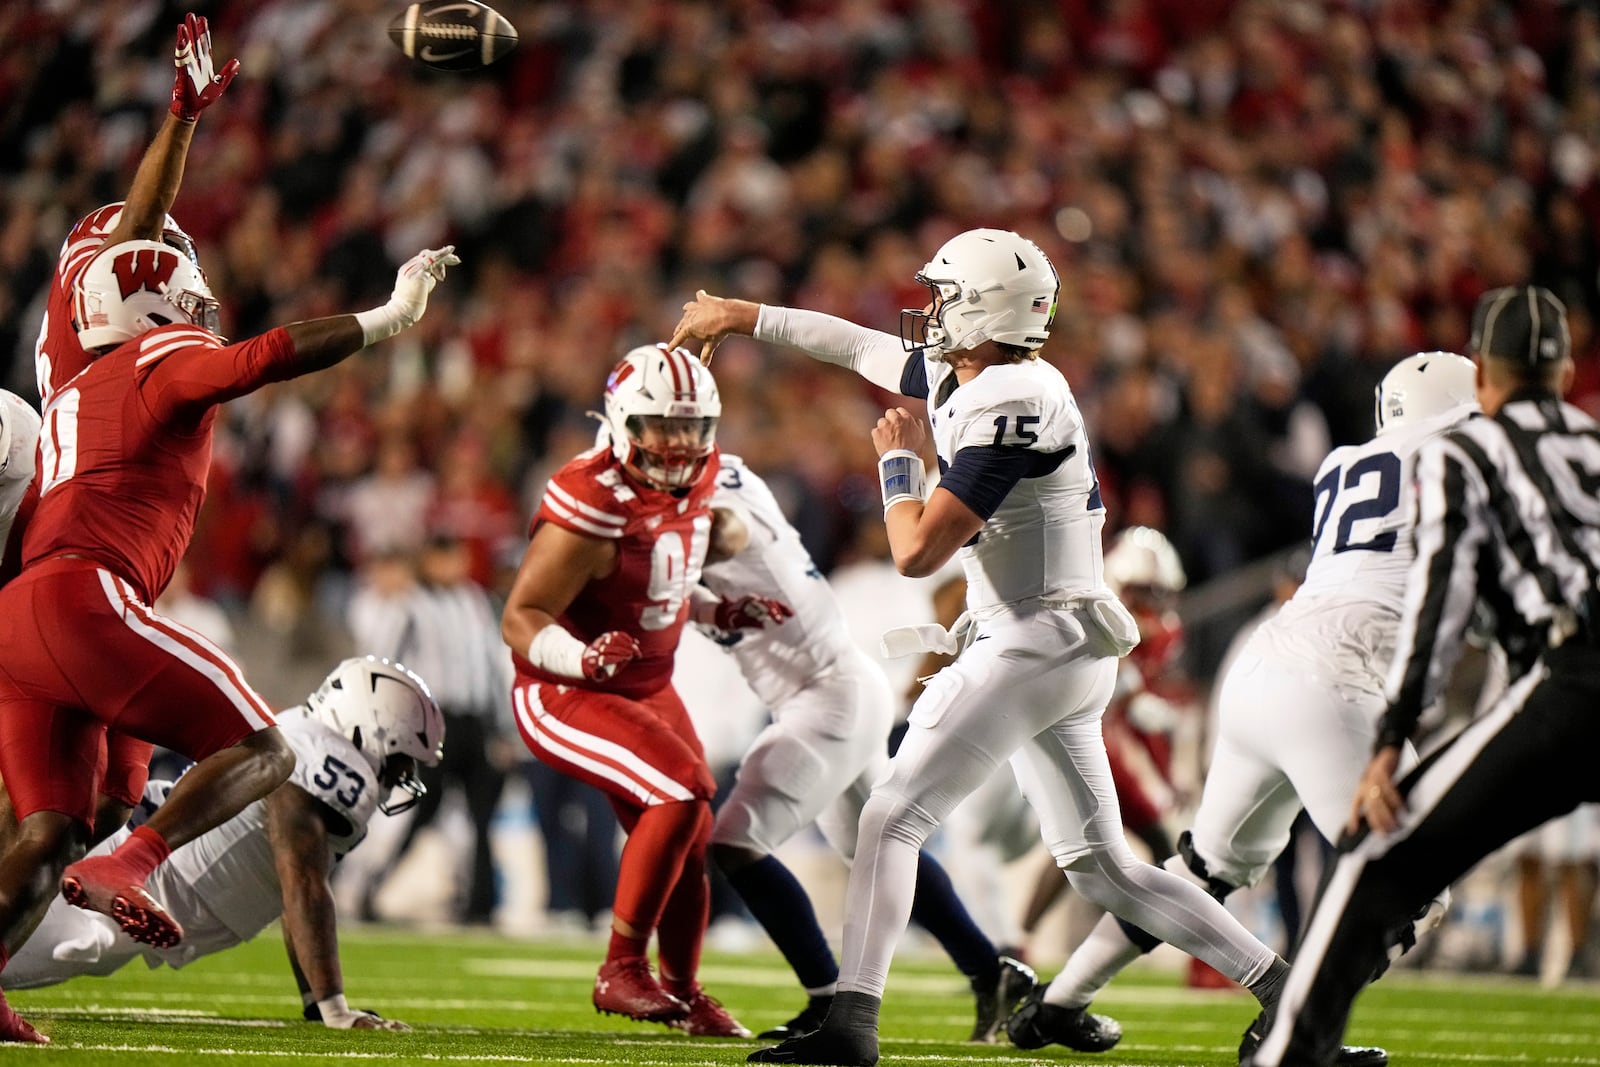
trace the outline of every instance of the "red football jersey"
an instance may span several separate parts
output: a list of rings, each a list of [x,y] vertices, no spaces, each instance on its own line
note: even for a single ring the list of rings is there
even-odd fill
[[[224,346],[216,336],[194,325],[177,324],[152,330],[102,356],[52,397],[44,412],[38,452],[39,504],[23,538],[23,566],[68,553],[91,559],[129,581],[148,605],[166,587],[176,563],[186,551],[203,497],[210,462],[215,404],[249,392],[265,382],[293,377],[297,371],[288,334],[280,328],[238,344]]]
[[[557,621],[585,645],[604,632],[619,630],[630,634],[640,643],[641,655],[604,682],[577,680],[536,669],[517,653],[514,658],[520,674],[554,684],[599,689],[638,700],[659,690],[670,682],[675,654],[688,614],[690,593],[699,580],[709,541],[717,459],[713,456],[700,480],[682,496],[641,486],[626,477],[609,447],[585,452],[561,468],[550,480],[529,534],[545,521],[587,536],[615,540],[618,550],[617,565],[609,576],[589,582]]]
[[[118,203],[102,208],[79,221],[64,241],[48,296],[46,312],[35,348],[36,381],[42,403],[48,404],[55,393],[93,361],[80,344],[72,317],[72,292],[78,277],[102,245],[120,215],[122,204]]]

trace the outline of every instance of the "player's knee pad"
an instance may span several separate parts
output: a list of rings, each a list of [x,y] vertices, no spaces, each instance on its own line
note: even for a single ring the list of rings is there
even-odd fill
[[[1221,903],[1238,887],[1229,882],[1211,874],[1204,859],[1195,850],[1191,832],[1186,830],[1180,834],[1177,853],[1167,859],[1163,865],[1167,870],[1189,878]]]
[[[913,845],[920,849],[938,824],[931,814],[908,797],[890,790],[878,789],[873,792],[863,809],[860,822],[862,840],[875,835]]]

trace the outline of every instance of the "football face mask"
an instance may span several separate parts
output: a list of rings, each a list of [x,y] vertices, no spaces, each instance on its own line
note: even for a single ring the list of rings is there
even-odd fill
[[[685,350],[650,344],[631,350],[609,375],[604,402],[604,418],[613,453],[631,477],[646,486],[670,492],[696,485],[706,470],[715,445],[715,434],[721,408],[717,388],[710,372]]]

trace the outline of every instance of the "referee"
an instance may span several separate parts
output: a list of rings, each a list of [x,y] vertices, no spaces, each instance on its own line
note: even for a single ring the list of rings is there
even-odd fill
[[[1600,425],[1561,399],[1574,374],[1564,305],[1543,287],[1521,286],[1494,290],[1482,296],[1474,312],[1471,344],[1478,362],[1478,393],[1484,416],[1470,419],[1419,452],[1416,477],[1415,557],[1376,749],[1358,789],[1340,855],[1324,884],[1274,1017],[1256,1020],[1241,1049],[1241,1063],[1261,1067],[1321,1067],[1335,1061],[1353,999],[1386,961],[1387,936],[1490,852],[1535,826],[1600,796],[1593,763],[1600,741],[1600,615],[1596,613],[1596,577],[1600,570]],[[1493,612],[1514,680],[1496,705],[1397,784],[1393,779],[1401,747],[1450,675],[1478,600]]]
[[[441,531],[428,538],[417,561],[417,586],[392,598],[381,610],[368,613],[368,625],[357,636],[365,645],[425,676],[442,710],[449,742],[438,766],[418,771],[426,791],[395,854],[371,881],[362,907],[366,918],[375,918],[373,901],[384,877],[398,865],[421,831],[432,824],[440,808],[446,783],[461,789],[473,831],[471,869],[457,918],[467,924],[490,924],[496,902],[496,874],[491,847],[491,826],[506,774],[500,757],[502,720],[509,719],[510,663],[500,636],[499,617],[487,593],[470,578],[471,558],[467,544],[451,533]]]

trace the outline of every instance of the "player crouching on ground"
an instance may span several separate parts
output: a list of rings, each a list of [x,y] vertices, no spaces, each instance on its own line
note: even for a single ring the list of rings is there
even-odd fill
[[[150,967],[179,967],[252,938],[281,914],[288,959],[300,989],[306,1017],[336,1029],[407,1030],[406,1024],[347,1006],[338,952],[335,905],[328,879],[335,863],[362,841],[376,809],[391,815],[408,809],[422,794],[416,766],[440,763],[444,727],[442,714],[423,680],[402,666],[368,656],[342,661],[302,706],[280,713],[277,725],[295,753],[295,768],[288,781],[226,822],[173,853],[151,876],[146,889],[185,927],[186,939],[173,948],[156,948],[134,942],[110,916],[75,908],[57,895],[38,930],[11,959],[1,979],[7,991],[51,985],[82,975],[109,975],[141,955]],[[173,783],[152,780],[132,823],[135,827],[162,804]],[[132,832],[132,826],[119,831],[93,851],[105,855]]]

